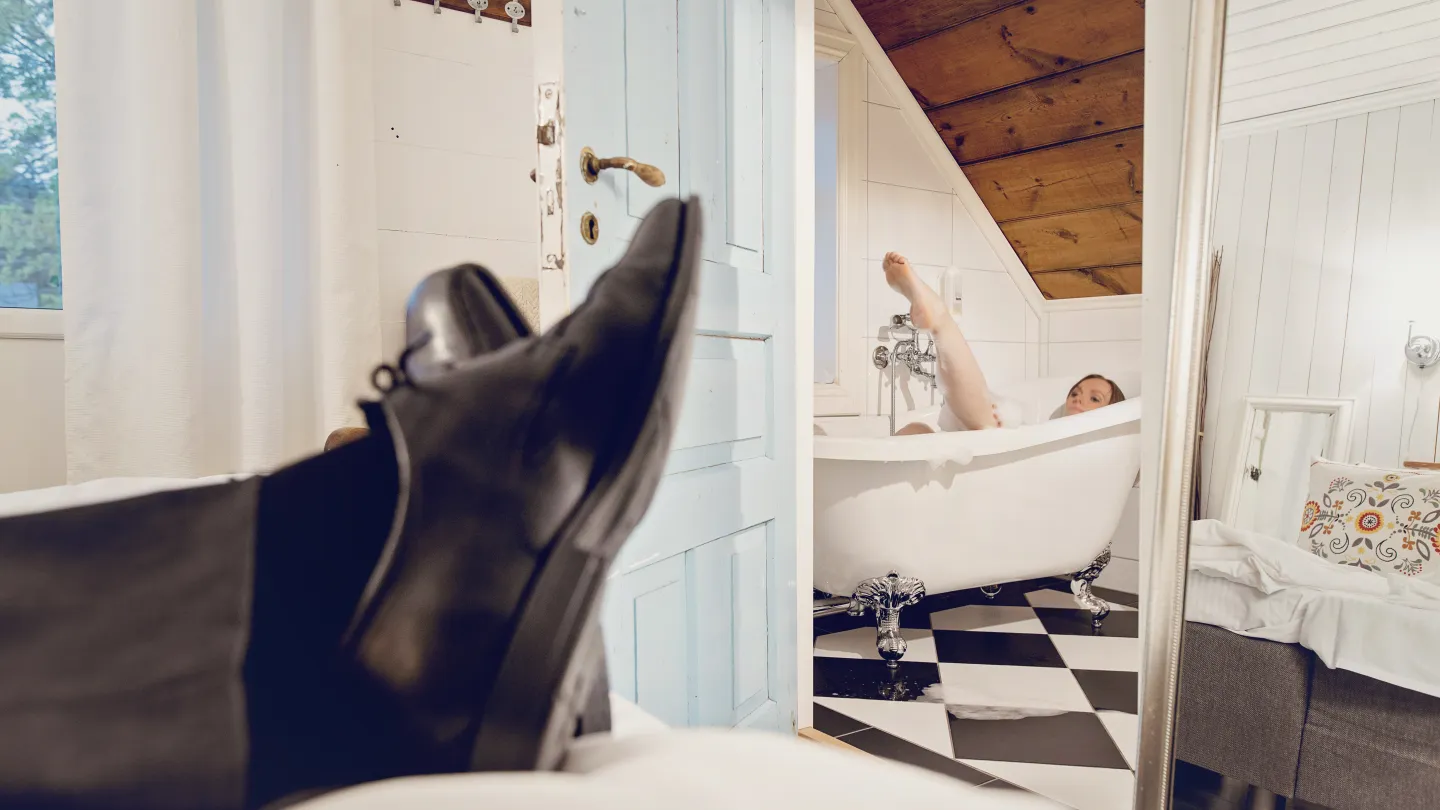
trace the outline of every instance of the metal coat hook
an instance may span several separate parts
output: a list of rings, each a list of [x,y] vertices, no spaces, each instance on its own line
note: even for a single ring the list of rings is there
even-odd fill
[[[433,13],[437,15],[442,14],[441,0],[434,0],[433,5]]]
[[[513,33],[519,33],[519,20],[525,16],[525,8],[523,4],[517,0],[511,0],[505,4],[504,8],[507,14],[511,19],[511,29]]]
[[[488,9],[490,0],[468,0],[469,5],[475,10],[475,21],[477,24],[483,22],[483,11]]]

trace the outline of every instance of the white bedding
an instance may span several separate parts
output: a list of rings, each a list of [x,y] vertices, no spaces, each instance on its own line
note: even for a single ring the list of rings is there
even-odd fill
[[[1347,670],[1440,698],[1440,586],[1391,574],[1372,572],[1328,562],[1286,541],[1260,534],[1231,528],[1212,519],[1193,523],[1186,604],[1186,619],[1227,629],[1242,635],[1305,646],[1329,667]]]
[[[816,807],[891,806],[899,796],[907,803],[971,810],[1042,810],[1056,805],[1038,796],[1007,790],[983,790],[942,775],[876,757],[851,753],[769,732],[672,729],[622,699],[611,696],[613,733],[582,738],[574,742],[561,772],[441,775],[396,779],[343,790],[299,804],[293,810],[477,810],[481,808],[513,808],[517,810],[731,810],[742,807]]]

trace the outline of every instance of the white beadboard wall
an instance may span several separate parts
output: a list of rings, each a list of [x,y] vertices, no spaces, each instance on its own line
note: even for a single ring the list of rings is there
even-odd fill
[[[1202,446],[1204,513],[1217,514],[1238,442],[1239,423],[1245,394],[1354,398],[1355,403],[1350,460],[1391,468],[1406,460],[1436,460],[1436,421],[1440,398],[1440,369],[1417,370],[1405,361],[1402,349],[1411,319],[1417,334],[1440,334],[1440,160],[1440,104],[1431,100],[1333,120],[1224,140],[1221,145],[1213,240],[1224,252],[1210,360],[1206,439]]]
[[[1232,0],[1228,5],[1222,95],[1221,124],[1227,124],[1345,101],[1378,92],[1389,92],[1440,81],[1440,0]]]
[[[538,222],[530,173],[535,161],[531,28],[523,27],[515,34],[506,23],[489,20],[476,25],[473,15],[447,10],[437,15],[424,3],[370,0],[376,7],[374,71],[378,241],[384,350],[392,357],[402,348],[404,305],[413,286],[432,271],[463,262],[479,262],[503,277],[538,278]]]
[[[958,319],[992,387],[1040,375],[1040,322],[956,196],[940,169],[933,164],[904,120],[897,105],[867,67],[865,177],[860,193],[865,197],[867,233],[850,248],[865,250],[864,275],[855,289],[863,290],[863,325],[850,350],[862,352],[867,375],[865,415],[888,415],[890,411],[889,373],[877,370],[869,360],[876,346],[893,342],[887,326],[892,315],[909,312],[905,299],[885,285],[881,259],[889,250],[903,253],[932,287],[939,290],[945,268],[954,267],[960,272],[963,305]],[[900,412],[940,403],[940,394],[902,371],[898,372]],[[816,26],[839,31],[845,30],[824,0],[816,0]],[[864,59],[857,50],[846,59]]]

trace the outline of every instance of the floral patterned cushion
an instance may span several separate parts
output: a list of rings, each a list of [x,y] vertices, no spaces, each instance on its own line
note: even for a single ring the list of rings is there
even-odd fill
[[[1401,574],[1440,583],[1440,541],[1436,535],[1440,522],[1440,475],[1328,462],[1322,459],[1311,464],[1308,500],[1303,510],[1298,545],[1321,557],[1337,563],[1367,570]]]

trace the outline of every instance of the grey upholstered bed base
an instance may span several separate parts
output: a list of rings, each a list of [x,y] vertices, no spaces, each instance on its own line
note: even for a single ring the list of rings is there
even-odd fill
[[[1215,626],[1186,622],[1176,737],[1177,758],[1277,793],[1339,810],[1433,808],[1440,806],[1440,699],[1346,671],[1329,669],[1303,647],[1243,637]]]

